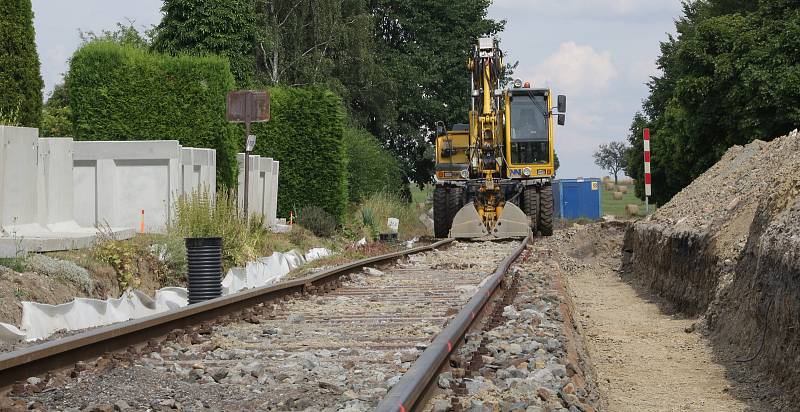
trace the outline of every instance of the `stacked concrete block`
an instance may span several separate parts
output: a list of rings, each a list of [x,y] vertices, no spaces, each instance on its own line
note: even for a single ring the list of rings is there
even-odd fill
[[[96,240],[97,230],[92,226],[81,226],[74,219],[72,167],[73,141],[68,138],[58,138],[38,139],[38,129],[0,126],[0,257],[14,257],[33,251],[65,250],[87,247]],[[131,229],[108,227],[116,238],[126,238],[134,235]]]
[[[87,247],[95,241],[99,230],[109,233],[118,239],[130,238],[139,229],[144,209],[145,232],[160,232],[165,230],[174,212],[175,201],[180,195],[206,191],[214,202],[216,190],[216,152],[212,149],[183,148],[175,141],[73,142],[72,138],[38,138],[38,129],[0,126],[0,257],[12,257],[32,251],[66,250]]]
[[[182,176],[182,194],[189,195],[199,192],[206,192],[213,199],[216,193],[216,151],[212,149],[188,148],[182,148],[181,152]]]
[[[263,216],[265,228],[275,229],[280,223],[277,217],[277,206],[279,163],[271,158],[265,158],[255,155],[251,155],[249,169],[248,212],[249,216]],[[244,154],[240,153],[237,157],[239,171],[238,176],[238,199],[239,211],[243,210],[244,188]]]

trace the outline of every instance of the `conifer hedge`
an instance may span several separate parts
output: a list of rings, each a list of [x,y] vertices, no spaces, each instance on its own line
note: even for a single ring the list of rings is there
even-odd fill
[[[319,206],[341,221],[347,204],[347,163],[343,140],[345,117],[345,111],[340,98],[324,88],[292,88],[276,87],[270,89],[271,99],[271,118],[269,122],[254,124],[253,131],[257,138],[254,154],[273,158],[280,161],[278,210],[279,216],[288,216],[289,211],[311,206]]]
[[[75,140],[97,140],[108,141],[131,140],[179,140],[183,146],[217,149],[217,178],[220,185],[233,187],[236,180],[235,154],[242,138],[239,128],[228,123],[225,118],[226,93],[236,87],[226,58],[211,56],[169,56],[104,41],[95,41],[85,45],[76,52],[71,60],[67,83],[70,106],[73,114],[74,136]]]
[[[35,127],[39,126],[42,114],[42,90],[44,86],[40,73],[40,63],[36,48],[31,0],[0,0],[0,117],[7,117],[22,126]]]

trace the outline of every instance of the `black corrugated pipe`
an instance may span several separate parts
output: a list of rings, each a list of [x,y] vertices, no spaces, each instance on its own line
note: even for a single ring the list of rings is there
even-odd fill
[[[188,304],[192,304],[220,297],[222,292],[222,238],[186,238],[187,259]]]

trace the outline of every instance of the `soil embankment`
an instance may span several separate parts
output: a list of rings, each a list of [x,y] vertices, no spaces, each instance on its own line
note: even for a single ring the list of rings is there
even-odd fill
[[[635,223],[627,230],[623,250],[624,277],[664,299],[665,305],[688,315],[703,315],[703,325],[712,338],[716,357],[726,364],[729,376],[740,381],[752,381],[756,375],[762,383],[772,383],[757,396],[779,409],[793,410],[800,399],[800,294],[800,173],[800,134],[796,132],[768,143],[757,140],[749,145],[732,147],[720,161],[647,219]]]

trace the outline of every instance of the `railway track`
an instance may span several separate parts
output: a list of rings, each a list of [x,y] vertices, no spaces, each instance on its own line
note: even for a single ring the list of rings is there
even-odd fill
[[[174,409],[195,410],[369,410],[377,407],[386,410],[405,410],[421,404],[448,355],[480,314],[484,304],[493,297],[511,263],[525,247],[519,242],[473,244],[445,241],[426,247],[365,260],[302,279],[267,288],[262,288],[193,306],[163,315],[90,331],[59,340],[0,355],[0,385],[6,389],[2,407],[47,410],[145,410]],[[398,388],[413,388],[407,393],[398,394]]]

